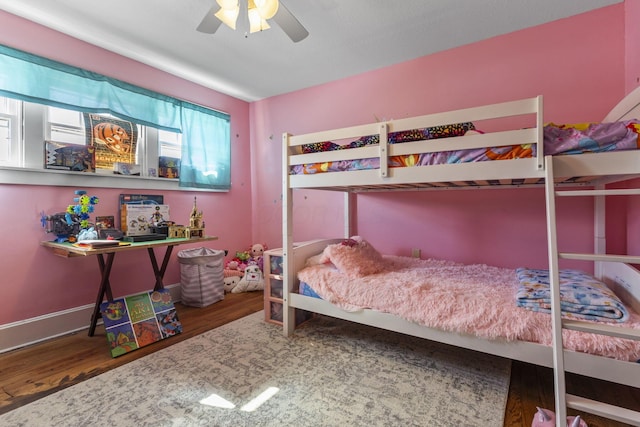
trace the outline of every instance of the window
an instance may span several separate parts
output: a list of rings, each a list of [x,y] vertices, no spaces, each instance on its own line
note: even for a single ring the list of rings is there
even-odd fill
[[[46,139],[52,141],[84,145],[86,144],[86,139],[82,114],[76,111],[53,107],[47,107],[47,130]]]
[[[159,130],[158,134],[159,144],[159,155],[162,156],[174,158],[181,158],[181,134],[162,130]]]
[[[88,129],[86,122],[87,116],[80,112],[54,107],[46,107],[47,114],[46,119],[46,140],[52,143],[75,144],[83,146],[94,144],[87,135]],[[119,170],[120,174],[124,169],[130,174],[155,176],[155,174],[150,174],[148,168],[142,170],[141,166],[142,160],[145,165],[154,165],[154,159],[143,158],[142,153],[146,152],[145,146],[157,145],[157,133],[152,132],[149,138],[145,138],[146,133],[144,126],[132,124],[135,128],[134,133],[130,138],[135,138],[135,150],[123,158],[101,159],[96,149],[93,154],[95,158],[95,171],[99,173],[111,173],[116,170],[113,165],[118,161],[132,165],[128,168]],[[109,114],[91,115],[91,117],[99,119],[120,121],[118,117]],[[158,150],[150,150],[155,154]],[[133,166],[137,167],[134,172]]]
[[[0,166],[22,166],[21,146],[20,142],[21,138],[21,133],[22,111],[21,104],[18,100],[0,97]]]
[[[26,151],[29,155],[26,163],[34,169],[46,168],[47,159],[42,157],[47,144],[87,146],[86,126],[83,113],[77,111],[31,103],[0,97],[0,166],[24,167],[19,153]],[[181,154],[181,137],[179,133],[137,125],[137,143],[133,159],[133,163],[139,166],[143,164],[149,167],[139,168],[140,176],[157,177],[159,156],[166,156],[180,160]],[[29,132],[31,138],[23,139],[20,133],[23,107],[27,112],[23,126],[33,129],[45,129],[42,137],[36,132]],[[109,164],[104,167],[95,169],[95,173],[113,174],[114,170],[113,164]],[[118,119],[112,115],[105,114],[100,117]],[[68,170],[67,167],[51,167],[57,170]]]
[[[16,181],[16,169],[42,171],[46,162],[60,154],[62,164],[56,171],[64,170],[70,159],[81,159],[71,170],[88,170],[86,157],[101,150],[99,167],[95,168],[96,175],[113,174],[113,167],[119,163],[138,165],[140,177],[126,177],[132,179],[158,180],[161,164],[170,169],[169,177],[178,177],[176,187],[195,189],[227,191],[230,187],[230,118],[227,114],[141,88],[128,83],[0,45],[0,167],[0,182],[66,185],[78,177],[70,178],[63,184],[50,182],[50,177],[35,176],[35,182]],[[138,134],[137,144],[122,144],[123,138]],[[144,185],[128,182],[128,186],[138,188],[157,188],[152,184]],[[94,181],[90,174],[85,174],[81,182]],[[124,161],[113,153],[125,154],[129,157]],[[102,180],[102,186],[115,186]],[[87,132],[93,132],[88,143]]]

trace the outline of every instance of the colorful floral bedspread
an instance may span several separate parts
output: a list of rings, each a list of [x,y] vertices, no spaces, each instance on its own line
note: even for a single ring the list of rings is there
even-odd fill
[[[578,270],[561,270],[559,274],[560,278],[561,310],[565,318],[581,320],[626,322],[630,315],[625,306],[614,293],[603,283],[586,273]],[[534,311],[545,312],[551,312],[550,284],[549,271],[545,270],[524,268],[517,268],[516,274],[520,284],[516,294],[516,302],[518,306]]]
[[[544,146],[545,154],[553,155],[628,150],[640,148],[640,121],[636,120],[609,123],[592,123],[563,125],[549,124],[544,127]],[[430,153],[390,157],[388,163],[390,167],[399,167],[472,162],[521,158],[529,158],[536,155],[536,146],[531,144]],[[390,144],[465,135],[469,132],[476,132],[473,123],[455,124],[388,134]],[[291,167],[291,174],[310,174],[328,172],[373,169],[379,168],[379,158],[362,159],[298,165]],[[344,146],[329,141],[313,144],[307,144],[300,147],[300,153],[310,153],[354,148],[378,143],[379,139],[377,135],[363,137]]]

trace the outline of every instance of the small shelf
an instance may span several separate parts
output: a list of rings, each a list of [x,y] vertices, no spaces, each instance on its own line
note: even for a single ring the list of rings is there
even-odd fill
[[[265,280],[264,299],[264,305],[265,321],[271,323],[283,325],[283,297],[284,293],[282,248],[269,250],[264,252],[264,276]],[[296,326],[311,318],[313,313],[302,310],[295,310],[296,322]]]

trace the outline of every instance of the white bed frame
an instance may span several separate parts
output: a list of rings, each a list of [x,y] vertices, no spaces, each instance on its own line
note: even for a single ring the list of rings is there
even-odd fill
[[[283,134],[283,293],[283,325],[285,335],[293,334],[295,326],[295,310],[300,309],[529,363],[554,368],[554,387],[558,425],[564,427],[567,407],[592,413],[622,422],[640,426],[640,413],[567,394],[565,390],[565,371],[640,388],[640,364],[565,350],[562,344],[561,328],[574,329],[640,340],[640,332],[626,328],[611,328],[591,323],[561,320],[558,284],[558,259],[563,258],[593,261],[596,274],[615,290],[627,304],[640,313],[640,272],[628,264],[640,264],[640,256],[605,255],[604,212],[605,195],[638,195],[640,190],[606,190],[606,184],[640,177],[640,150],[566,156],[545,157],[543,150],[543,99],[539,97],[393,121],[294,136]],[[463,188],[515,187],[545,186],[552,298],[552,347],[529,342],[490,340],[424,327],[392,315],[371,310],[347,312],[323,300],[298,294],[297,271],[303,268],[307,257],[320,253],[327,245],[354,234],[352,228],[354,207],[358,192]],[[344,235],[339,239],[318,240],[294,245],[293,226],[293,190],[302,188],[345,192]],[[595,196],[594,254],[568,254],[559,252],[556,231],[555,199],[562,196]],[[389,168],[386,156],[507,145],[513,144],[537,144],[537,156],[532,158],[456,164]],[[512,128],[478,135],[387,145],[387,133],[446,124],[510,118],[514,116],[529,118],[534,123],[525,129],[516,119]],[[289,175],[290,167],[295,165],[372,157],[380,157],[380,169],[303,175]],[[349,140],[372,134],[380,134],[380,144],[345,150],[308,154],[295,154],[298,145],[326,141]],[[640,87],[618,104],[607,117],[608,121],[640,117]]]

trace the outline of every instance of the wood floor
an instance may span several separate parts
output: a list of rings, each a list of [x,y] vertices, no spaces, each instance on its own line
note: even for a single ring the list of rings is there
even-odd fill
[[[58,338],[0,355],[0,414],[11,410],[153,352],[263,309],[262,293],[256,292],[237,294],[227,294],[224,300],[204,308],[194,308],[176,304],[184,333],[114,359],[109,356],[103,329],[99,326],[94,337],[88,337],[85,331]],[[512,375],[504,426],[513,427],[530,427],[536,405],[553,409],[553,379],[551,370],[520,362],[513,362]],[[640,390],[577,376],[569,375],[567,385],[568,392],[586,397],[603,400],[635,410],[640,410]],[[626,425],[587,414],[582,415],[591,427],[618,427]]]

